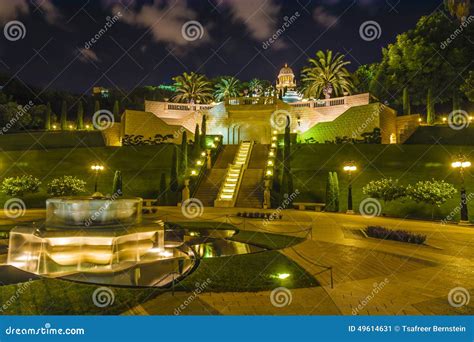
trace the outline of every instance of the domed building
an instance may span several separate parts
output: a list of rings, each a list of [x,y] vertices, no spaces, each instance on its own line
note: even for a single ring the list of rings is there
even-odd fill
[[[285,65],[280,71],[278,75],[276,83],[276,87],[279,97],[283,97],[288,90],[295,90],[296,87],[295,76],[292,69],[285,62]]]

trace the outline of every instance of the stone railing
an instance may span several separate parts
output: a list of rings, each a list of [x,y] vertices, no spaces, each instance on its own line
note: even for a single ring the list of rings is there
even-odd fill
[[[369,102],[369,93],[364,93],[362,94],[352,95],[341,97],[335,98],[323,99],[304,101],[289,103],[292,107],[301,108],[317,108],[334,106],[345,105],[352,105],[350,106],[368,104]]]

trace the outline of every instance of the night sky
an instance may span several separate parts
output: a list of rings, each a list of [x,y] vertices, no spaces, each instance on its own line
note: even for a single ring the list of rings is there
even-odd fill
[[[172,83],[170,78],[185,71],[197,71],[211,78],[220,75],[233,75],[244,81],[256,77],[273,81],[285,61],[299,74],[299,70],[318,49],[329,49],[344,53],[351,62],[350,70],[354,70],[358,65],[378,61],[383,47],[394,40],[397,34],[412,28],[421,15],[428,15],[443,5],[442,1],[414,0],[361,0],[357,1],[339,0],[310,1],[304,0],[284,1],[270,0],[134,1],[126,0],[118,1],[106,0],[100,1],[0,0],[0,18],[3,34],[0,41],[0,71],[15,76],[22,82],[52,90],[69,90],[79,93],[89,93],[92,86],[117,87],[130,91],[138,86]],[[359,28],[365,21],[376,21],[381,27],[380,37],[369,42],[360,37]],[[26,29],[24,38],[11,41],[6,38],[4,27],[13,20],[20,21]],[[183,37],[182,28],[189,21],[196,21],[204,29],[194,36]],[[270,47],[264,49],[263,44],[293,15],[293,21]],[[112,23],[94,44],[89,41],[108,23]]]

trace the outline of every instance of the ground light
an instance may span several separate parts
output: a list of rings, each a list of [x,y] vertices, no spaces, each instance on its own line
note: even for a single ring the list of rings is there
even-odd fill
[[[459,172],[461,180],[461,187],[460,191],[461,197],[461,214],[460,223],[465,224],[469,223],[467,200],[464,178],[464,169],[471,167],[471,162],[463,155],[459,154],[456,158],[450,165],[455,169],[459,169]]]
[[[343,169],[345,173],[346,171],[349,175],[348,192],[348,202],[346,214],[352,214],[354,213],[353,209],[352,200],[352,172],[356,172],[357,168],[354,162],[350,161],[345,163]]]
[[[191,176],[196,176],[197,175],[197,171],[195,170],[191,170]]]
[[[276,279],[284,280],[290,277],[291,275],[288,273],[277,273],[277,274],[270,276],[273,278],[278,278]]]
[[[206,152],[201,152],[201,156],[204,157],[206,156]]]

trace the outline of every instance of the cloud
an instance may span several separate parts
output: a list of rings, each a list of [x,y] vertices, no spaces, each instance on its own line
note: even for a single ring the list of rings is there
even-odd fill
[[[224,0],[217,5],[231,7],[231,11],[235,21],[241,21],[247,28],[253,38],[260,40],[264,40],[271,36],[275,32],[278,22],[277,18],[281,7],[273,2],[272,0]]]
[[[60,12],[57,7],[53,4],[51,0],[37,0],[36,4],[45,17],[46,21],[50,24],[56,24],[61,20],[62,16]]]
[[[78,52],[82,55],[80,57],[79,55],[79,60],[85,63],[100,62],[100,60],[96,53],[93,50],[84,48],[80,48]]]
[[[20,15],[29,13],[29,8],[27,0],[13,0],[9,1],[0,1],[0,24],[4,24],[11,20],[17,19]]]
[[[122,10],[123,16],[123,22],[127,23],[132,26],[141,27],[148,29],[152,35],[155,41],[167,43],[173,46],[183,47],[191,44],[198,45],[206,42],[210,40],[209,34],[204,26],[199,21],[197,27],[199,39],[186,39],[185,34],[182,33],[183,27],[187,22],[196,21],[197,13],[186,6],[186,1],[182,0],[176,0],[166,3],[156,1],[152,4],[146,4],[135,10],[131,8],[127,10]],[[123,8],[121,5],[114,5],[112,11],[115,13]]]
[[[313,19],[320,25],[326,28],[329,28],[333,26],[337,25],[338,18],[335,16],[326,11],[324,7],[320,6],[318,6],[314,9],[313,14]]]

